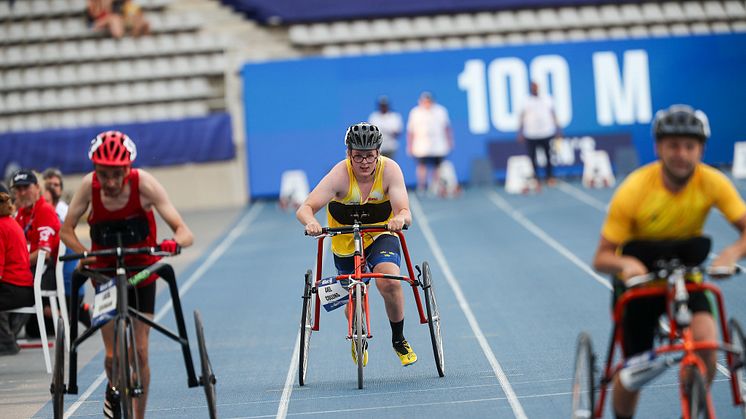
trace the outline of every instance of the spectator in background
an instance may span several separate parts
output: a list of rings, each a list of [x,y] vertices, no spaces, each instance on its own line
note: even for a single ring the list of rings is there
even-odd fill
[[[124,23],[121,15],[114,12],[113,7],[112,0],[87,0],[86,9],[86,17],[89,27],[94,31],[106,31],[113,37],[117,39],[122,38],[124,34]]]
[[[55,168],[49,168],[42,173],[42,175],[44,182],[44,194],[45,200],[53,206],[57,215],[61,222],[63,222],[68,210],[68,205],[65,201],[61,199],[63,190],[63,180],[61,171]]]
[[[437,174],[443,159],[453,150],[453,137],[448,113],[445,108],[434,101],[431,92],[423,92],[420,96],[418,105],[410,111],[407,124],[407,153],[418,160],[416,172],[417,180],[417,190],[421,193],[427,190],[427,186],[433,182],[433,173]]]
[[[554,186],[556,182],[552,172],[552,165],[550,151],[550,141],[553,139],[562,135],[553,107],[551,100],[549,98],[538,95],[538,87],[537,83],[532,81],[530,85],[530,96],[527,98],[520,116],[520,125],[517,136],[518,142],[526,142],[534,170],[535,175],[538,180],[537,147],[541,147],[544,151],[546,159],[546,182],[548,186]]]
[[[55,168],[49,168],[42,173],[44,184],[44,199],[53,206],[60,221],[60,223],[64,222],[68,209],[68,205],[65,201],[61,199],[63,191],[63,180],[61,171]],[[71,262],[64,263],[63,270],[65,293],[68,309],[72,310],[71,304],[72,284],[72,274],[77,263]],[[83,302],[84,287],[79,290],[80,296],[80,302],[78,319],[87,327],[90,327],[90,316],[88,312],[88,305]],[[67,249],[65,254],[73,254],[71,250]]]
[[[114,12],[120,16],[123,22],[125,32],[131,36],[138,37],[149,33],[150,29],[149,23],[145,18],[141,6],[132,0],[113,0],[112,8]]]
[[[378,109],[370,114],[367,121],[378,127],[383,136],[383,142],[381,148],[381,154],[393,160],[398,149],[399,145],[398,138],[402,131],[403,125],[401,114],[390,110],[390,104],[387,96],[380,96],[377,102]]]
[[[47,251],[46,258],[47,267],[42,278],[42,289],[55,289],[55,262],[57,258],[57,252],[59,241],[59,233],[61,224],[53,207],[44,200],[35,174],[32,170],[21,169],[14,174],[11,179],[11,187],[15,196],[15,204],[18,209],[15,219],[23,230],[29,250],[29,264],[28,269],[32,270],[36,266],[39,250]],[[26,331],[27,335],[36,337],[37,332],[37,322],[28,322]],[[54,326],[50,318],[47,318],[47,330],[53,330]]]
[[[26,249],[26,241],[22,230],[16,221],[12,219],[11,215],[14,211],[8,189],[0,182],[0,355],[12,355],[21,351],[15,340],[16,328],[11,322],[17,314],[1,312],[5,310],[10,310],[22,307],[34,305],[33,282],[33,276],[29,268],[29,255]]]

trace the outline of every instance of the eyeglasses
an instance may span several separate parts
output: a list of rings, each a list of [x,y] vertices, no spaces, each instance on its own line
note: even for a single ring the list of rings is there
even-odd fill
[[[364,156],[362,155],[351,155],[352,160],[356,163],[361,163],[364,161],[367,163],[371,163],[375,162],[378,156],[377,154],[369,154]]]

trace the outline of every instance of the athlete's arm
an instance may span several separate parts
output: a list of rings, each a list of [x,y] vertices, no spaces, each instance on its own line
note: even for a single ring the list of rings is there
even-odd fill
[[[144,209],[148,202],[153,205],[158,213],[169,226],[174,234],[173,239],[182,248],[187,247],[193,244],[193,234],[176,209],[171,202],[165,189],[156,178],[143,170],[139,170],[140,180],[140,195],[146,199],[142,200]]]
[[[60,231],[60,237],[67,247],[76,253],[81,253],[88,250],[79,240],[75,232],[75,227],[88,208],[91,201],[92,172],[83,178],[81,184],[74,194],[72,199],[69,205],[68,212]]]
[[[619,275],[624,282],[634,276],[646,274],[648,272],[646,267],[638,259],[631,256],[626,256],[618,255],[616,251],[619,245],[607,239],[602,234],[593,262],[593,267],[597,271],[614,275]]]
[[[401,231],[404,225],[411,225],[411,214],[409,208],[408,196],[402,172],[398,164],[392,160],[385,165],[383,177],[384,185],[387,185],[387,192],[394,216],[388,221],[388,229],[391,231]]]
[[[746,215],[731,224],[739,231],[740,235],[739,239],[722,251],[712,263],[712,267],[727,267],[731,268],[735,266],[740,259],[746,255]]]
[[[346,168],[346,164],[343,160],[335,166],[319,183],[312,191],[304,202],[297,210],[296,216],[300,223],[305,226],[305,230],[307,234],[315,236],[321,234],[321,226],[316,219],[314,214],[336,197],[340,189],[340,185],[350,180],[345,181],[347,175]]]

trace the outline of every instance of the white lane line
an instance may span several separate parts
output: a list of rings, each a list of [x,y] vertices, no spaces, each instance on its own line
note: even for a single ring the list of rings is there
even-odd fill
[[[572,196],[578,200],[588,205],[597,209],[602,212],[607,212],[607,204],[606,204],[592,196],[588,194],[582,190],[571,185],[563,181],[558,181],[558,189]]]
[[[564,182],[559,182],[560,189],[579,200],[597,209],[602,212],[606,213],[608,206],[601,201],[589,195],[583,191],[575,187]],[[727,367],[717,362],[716,366],[718,371],[726,377],[730,379],[731,373]],[[716,254],[711,252],[709,255],[710,258],[715,258]]]
[[[611,291],[612,287],[608,280],[598,274],[588,265],[581,260],[574,254],[554,239],[515,209],[503,198],[494,191],[490,190],[487,193],[489,199],[500,209],[533,234],[581,269],[587,273],[600,284],[601,284]]]
[[[275,417],[278,419],[282,419],[286,417],[290,399],[292,392],[293,384],[296,374],[298,371],[298,363],[300,340],[300,333],[298,333],[296,339],[292,356],[291,355],[290,367],[287,374],[283,392],[279,402],[277,412]]]
[[[457,279],[454,275],[429,225],[429,222],[416,196],[411,195],[410,198],[411,207],[413,214],[419,225],[432,251],[466,318],[480,346],[501,386],[506,396],[516,418],[521,419],[526,419],[527,417],[509,381],[500,364],[496,358],[474,315]]]
[[[292,354],[284,386],[282,395],[279,401],[278,408],[275,417],[277,419],[284,419],[286,418],[291,396],[292,395],[294,379],[298,370],[299,365],[298,364],[300,340],[300,331],[296,338],[293,354]],[[322,258],[322,269],[326,262],[329,254],[331,251],[331,240],[326,240],[324,247],[324,252]],[[311,266],[318,268],[316,265],[316,256],[314,258]]]
[[[264,206],[263,202],[257,202],[249,211],[220,244],[189,278],[180,289],[179,294],[180,297],[184,296],[188,291],[204,274],[225,252],[233,243],[249,226],[254,220]],[[72,404],[63,415],[64,418],[69,418],[105,380],[106,375],[103,371],[94,381],[75,403]],[[172,307],[172,303],[170,299],[159,311],[153,319],[158,322]]]

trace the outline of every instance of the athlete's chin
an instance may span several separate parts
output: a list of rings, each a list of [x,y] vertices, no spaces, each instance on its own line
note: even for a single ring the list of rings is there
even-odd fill
[[[110,197],[117,197],[121,192],[121,190],[119,189],[110,189],[104,188],[103,191],[105,196]]]

